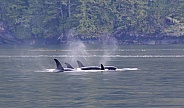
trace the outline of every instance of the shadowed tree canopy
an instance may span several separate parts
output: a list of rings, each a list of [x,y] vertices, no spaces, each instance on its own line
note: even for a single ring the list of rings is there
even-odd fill
[[[179,36],[184,36],[184,0],[13,0],[9,1],[5,0],[1,0],[0,5],[0,21],[6,22],[10,31],[15,34],[17,38],[21,39],[38,38],[47,38],[58,37],[70,30],[75,30],[79,34],[86,38],[98,37],[106,33],[112,33],[120,30],[122,34],[129,35],[133,35],[152,36],[156,35]]]

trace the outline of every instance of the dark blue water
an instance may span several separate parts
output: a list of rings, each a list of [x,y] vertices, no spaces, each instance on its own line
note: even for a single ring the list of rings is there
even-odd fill
[[[184,87],[184,45],[175,45],[141,46],[100,46],[94,46],[76,45],[76,47],[66,46],[51,46],[29,47],[0,47],[0,108],[64,108],[62,107],[70,108],[147,108],[184,108],[184,93],[183,95]],[[82,73],[78,72],[66,73],[57,73],[45,72],[42,70],[55,68],[54,58],[59,59],[62,63],[67,62],[71,63],[75,67],[77,67],[76,60],[81,60],[86,65],[98,65],[102,63],[108,65],[114,65],[120,68],[127,68],[130,70],[115,72],[116,71],[108,72],[88,72]]]

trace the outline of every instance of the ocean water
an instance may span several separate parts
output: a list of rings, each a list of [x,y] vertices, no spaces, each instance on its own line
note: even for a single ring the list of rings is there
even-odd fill
[[[30,47],[10,46],[6,47],[4,46],[0,46],[0,108],[62,108],[64,107],[69,108],[184,108],[184,66],[184,45],[140,45],[108,46],[92,45],[94,46],[79,44],[74,46],[71,45],[67,46],[34,46]],[[58,58],[65,67],[64,63],[67,62],[77,68],[76,60],[81,60],[86,66],[103,64],[106,65],[112,65],[125,70],[120,71],[102,72],[71,72],[55,73],[46,71],[46,69],[55,69],[55,65],[54,58]]]

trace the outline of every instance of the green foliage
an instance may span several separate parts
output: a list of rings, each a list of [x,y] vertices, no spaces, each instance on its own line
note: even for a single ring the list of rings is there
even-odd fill
[[[8,0],[1,0],[0,7],[0,19],[7,22],[11,31],[17,35],[17,38],[23,39],[24,38],[47,38],[57,36],[59,36],[69,30],[72,29],[76,30],[79,34],[83,34],[87,37],[99,36],[104,33],[110,33],[114,32],[119,29],[126,33],[143,34],[148,35],[163,34],[172,36],[176,34],[178,36],[183,36],[184,18],[184,0]]]

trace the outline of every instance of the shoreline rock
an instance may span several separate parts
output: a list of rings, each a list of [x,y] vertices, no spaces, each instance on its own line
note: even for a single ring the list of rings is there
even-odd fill
[[[21,39],[17,39],[15,35],[8,29],[8,25],[5,22],[1,21],[0,22],[0,45],[61,45],[71,43],[69,42],[81,41],[86,44],[106,44],[128,45],[155,45],[160,44],[158,45],[167,44],[184,44],[184,36],[166,36],[160,35],[150,36],[143,34],[131,33],[126,33],[121,30],[119,30],[113,33],[106,33],[102,34],[98,37],[99,36],[93,37],[88,37],[78,34],[77,34],[75,30],[69,30],[65,35],[52,37],[48,38],[43,38]]]

